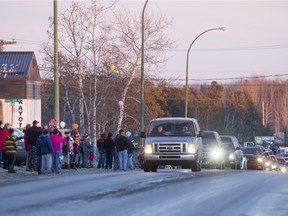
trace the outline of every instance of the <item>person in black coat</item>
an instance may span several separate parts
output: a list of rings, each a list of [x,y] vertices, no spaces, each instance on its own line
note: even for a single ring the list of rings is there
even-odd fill
[[[28,162],[29,170],[34,171],[39,171],[40,168],[38,163],[37,160],[37,148],[36,146],[37,140],[39,137],[42,131],[40,127],[38,126],[39,122],[36,120],[33,121],[33,126],[28,129],[27,132],[27,138],[29,147],[28,154],[28,158],[29,156]]]
[[[108,133],[108,134],[104,143],[104,149],[106,153],[106,169],[112,169],[113,153],[114,155],[115,148],[115,144],[113,139],[112,138],[112,133]]]

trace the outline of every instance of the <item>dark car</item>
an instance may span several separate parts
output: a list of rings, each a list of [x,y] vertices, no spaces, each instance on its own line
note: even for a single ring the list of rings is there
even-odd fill
[[[222,147],[220,135],[215,131],[203,131],[202,138],[203,148],[202,152],[203,150],[202,166],[206,168],[213,168],[224,169],[225,165],[224,152]]]
[[[240,169],[242,161],[242,155],[240,152],[236,152],[236,149],[241,151],[240,149],[240,145],[237,138],[235,136],[221,135],[221,141],[224,154],[225,162],[226,166],[228,166],[228,165],[233,169]]]
[[[24,139],[20,139],[22,140],[18,140],[17,146],[16,159],[15,164],[17,165],[24,164],[26,161],[26,154],[27,156],[25,149]],[[24,133],[20,130],[16,128],[13,128],[14,131],[14,135],[19,138],[20,137],[24,137]]]
[[[241,149],[243,153],[243,154],[247,161],[247,169],[256,169],[265,170],[266,168],[265,163],[266,161],[264,156],[263,155],[263,151],[261,148],[257,147],[246,147]]]

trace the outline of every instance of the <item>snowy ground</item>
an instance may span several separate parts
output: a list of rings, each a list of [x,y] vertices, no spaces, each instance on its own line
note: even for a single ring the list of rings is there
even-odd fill
[[[160,170],[156,173],[145,173],[141,170],[135,170],[120,172],[92,169],[83,169],[76,171],[68,171],[56,176],[40,176],[36,175],[24,176],[15,178],[1,178],[0,186],[1,208],[1,215],[39,215],[43,216],[60,215],[148,215],[250,215],[288,215],[288,207],[286,200],[288,196],[288,173],[256,171],[218,170],[204,170],[200,173],[193,173],[189,170],[178,170],[166,169]]]

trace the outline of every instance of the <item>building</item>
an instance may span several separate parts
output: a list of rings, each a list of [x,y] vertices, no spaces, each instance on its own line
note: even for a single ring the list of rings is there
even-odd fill
[[[3,123],[10,122],[13,126],[18,128],[25,127],[25,125],[29,123],[31,124],[34,119],[41,121],[41,79],[36,59],[34,52],[0,52],[0,119]]]

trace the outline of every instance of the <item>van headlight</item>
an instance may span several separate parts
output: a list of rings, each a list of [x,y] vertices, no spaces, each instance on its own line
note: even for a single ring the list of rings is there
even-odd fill
[[[221,149],[214,149],[212,152],[212,157],[216,159],[218,159],[222,156],[222,152]]]
[[[261,158],[257,158],[257,160],[259,163],[263,163],[263,159]]]
[[[197,153],[196,152],[196,148],[195,144],[188,144],[188,153],[193,154]]]
[[[152,145],[150,144],[146,144],[145,147],[145,153],[148,154],[152,154]]]
[[[235,155],[232,153],[230,153],[228,158],[230,159],[228,160],[234,160],[235,159]]]

